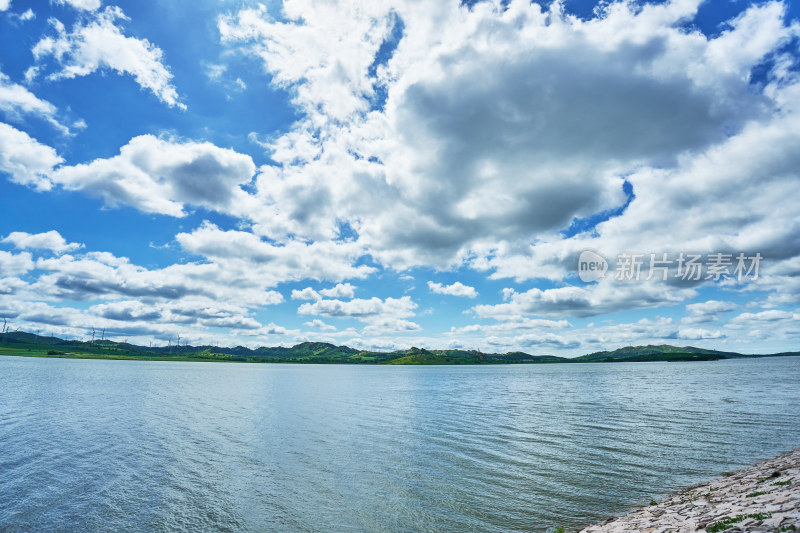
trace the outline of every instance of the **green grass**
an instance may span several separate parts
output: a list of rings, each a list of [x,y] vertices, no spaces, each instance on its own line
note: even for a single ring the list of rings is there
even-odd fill
[[[746,495],[747,498],[750,498],[759,496],[769,494],[772,492],[770,491],[755,491],[757,492],[753,492]]]
[[[742,514],[721,520],[714,523],[706,528],[707,533],[717,533],[731,528],[736,524],[746,519],[751,518],[758,520],[763,520],[771,517],[771,513],[752,513],[750,514]]]
[[[791,480],[785,480],[787,481],[774,482],[773,485],[781,486],[785,486],[793,484]]]

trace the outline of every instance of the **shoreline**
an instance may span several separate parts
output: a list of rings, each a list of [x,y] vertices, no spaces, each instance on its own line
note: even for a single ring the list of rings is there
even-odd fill
[[[621,359],[610,361],[523,361],[483,362],[435,362],[357,361],[349,362],[336,360],[314,359],[309,360],[299,359],[267,359],[259,360],[235,358],[197,357],[181,355],[168,356],[162,355],[155,356],[94,354],[90,353],[60,354],[32,353],[10,353],[0,350],[0,356],[12,357],[58,359],[126,361],[179,362],[200,362],[250,364],[283,364],[361,366],[528,366],[569,364],[574,365],[586,364],[591,365],[598,365],[628,363],[638,364],[655,363],[688,363],[777,358],[788,357],[800,357],[800,355],[789,355],[775,354],[744,356],[733,358],[669,360],[627,360]]]
[[[170,355],[162,354],[122,354],[79,352],[67,353],[61,352],[52,354],[41,350],[31,350],[9,349],[0,345],[0,356],[34,358],[134,361],[193,362],[264,364],[308,364],[372,366],[497,366],[522,365],[599,364],[634,363],[693,363],[756,359],[766,359],[790,357],[800,357],[800,352],[767,354],[740,355],[736,357],[702,358],[697,357],[673,358],[624,358],[609,360],[587,360],[562,358],[562,360],[487,360],[483,361],[461,360],[456,358],[427,361],[408,360],[408,356],[395,359],[379,360],[346,360],[323,357],[292,358],[270,357],[258,358],[221,353],[213,356],[208,356],[190,352]]]
[[[800,447],[744,469],[726,474],[722,477],[709,482],[700,483],[672,494],[662,501],[581,529],[578,533],[657,532],[686,532],[719,533],[724,531],[773,532],[800,531]]]

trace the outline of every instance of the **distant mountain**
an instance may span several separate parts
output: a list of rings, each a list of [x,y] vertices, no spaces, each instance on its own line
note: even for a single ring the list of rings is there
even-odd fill
[[[633,346],[620,348],[616,350],[596,352],[575,358],[574,361],[587,362],[644,361],[677,360],[713,360],[748,356],[734,352],[728,352],[699,348],[690,346],[678,347],[670,345],[649,345],[645,346]]]
[[[655,345],[626,347],[611,351],[601,351],[570,359],[551,355],[532,355],[524,352],[488,353],[472,350],[430,350],[415,347],[405,350],[386,352],[367,351],[321,342],[304,342],[291,347],[261,347],[254,349],[241,346],[231,347],[175,345],[156,347],[148,347],[110,340],[80,341],[41,336],[25,332],[0,333],[0,355],[8,355],[121,359],[208,361],[323,363],[419,365],[460,364],[521,364],[671,361],[696,361],[732,358],[800,355],[800,351],[761,355],[745,355],[740,353],[711,350],[687,346]]]

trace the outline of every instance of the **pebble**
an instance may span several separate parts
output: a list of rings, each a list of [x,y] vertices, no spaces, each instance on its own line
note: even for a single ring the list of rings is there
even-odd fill
[[[800,531],[800,448],[744,470],[726,473],[724,477],[706,484],[697,485],[673,495],[655,506],[643,507],[624,516],[584,528],[580,533],[664,532],[698,532],[703,533],[725,519],[743,517],[738,521],[731,524],[725,533],[742,532],[757,532]],[[757,492],[769,492],[761,495],[746,497]],[[760,517],[747,516],[761,513]],[[776,482],[785,483],[779,486]]]

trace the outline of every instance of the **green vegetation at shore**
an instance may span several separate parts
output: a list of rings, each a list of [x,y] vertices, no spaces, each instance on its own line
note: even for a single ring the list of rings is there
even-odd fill
[[[0,355],[29,356],[63,358],[119,359],[167,361],[210,361],[233,362],[373,364],[416,365],[467,364],[512,364],[583,363],[677,361],[705,361],[731,358],[800,355],[800,351],[776,354],[748,355],[689,347],[676,347],[668,345],[627,347],[612,351],[597,352],[574,358],[567,358],[550,355],[533,355],[522,352],[511,352],[503,354],[487,353],[471,350],[429,350],[417,348],[388,352],[366,351],[320,342],[305,342],[292,347],[263,347],[252,349],[244,347],[182,346],[148,347],[108,340],[80,341],[41,336],[23,332],[0,333]]]
[[[771,513],[753,513],[749,514],[741,514],[715,522],[706,528],[707,533],[717,533],[734,527],[734,525],[746,519],[751,518],[758,520],[763,520],[771,517]]]

